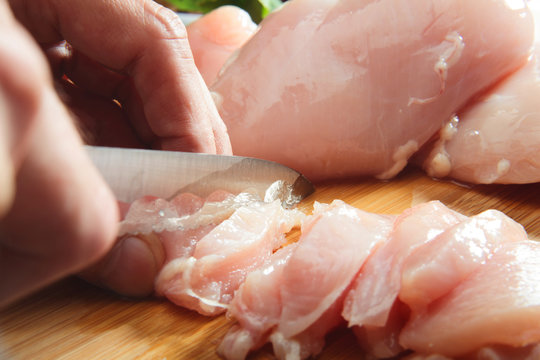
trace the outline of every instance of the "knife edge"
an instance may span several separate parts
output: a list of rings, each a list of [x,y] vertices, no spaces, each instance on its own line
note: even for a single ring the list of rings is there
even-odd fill
[[[118,148],[94,146],[85,146],[88,154],[119,201],[131,202],[146,195],[152,195],[166,199],[170,199],[178,194],[187,192],[204,197],[217,190],[223,190],[236,194],[246,191],[253,192],[265,201],[281,200],[284,207],[293,207],[304,198],[314,192],[313,184],[304,176],[298,172],[278,163],[266,160],[248,157],[155,150]]]

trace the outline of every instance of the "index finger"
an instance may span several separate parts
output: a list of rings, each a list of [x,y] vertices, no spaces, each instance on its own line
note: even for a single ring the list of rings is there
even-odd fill
[[[225,126],[220,118],[211,96],[194,63],[184,26],[175,13],[150,0],[127,0],[123,1],[105,0],[94,1],[80,0],[37,0],[30,2],[22,0],[10,0],[13,11],[19,20],[24,24],[40,43],[45,44],[66,40],[76,49],[107,67],[130,76],[138,97],[142,104],[143,113],[135,122],[145,122],[157,140],[155,147],[202,152],[230,152],[230,145]]]

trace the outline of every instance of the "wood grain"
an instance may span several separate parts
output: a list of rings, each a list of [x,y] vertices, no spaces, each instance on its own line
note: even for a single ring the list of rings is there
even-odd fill
[[[123,298],[88,284],[76,278],[70,278],[59,282],[27,298],[0,311],[0,359],[218,359],[214,350],[232,322],[225,317],[207,318],[176,306],[162,299],[135,300]],[[540,184],[502,186],[498,185],[466,187],[448,182],[435,181],[410,168],[391,182],[371,180],[334,182],[319,184],[315,193],[300,205],[300,209],[310,212],[315,201],[328,202],[338,198],[364,210],[382,213],[398,213],[411,206],[428,200],[440,200],[448,206],[467,215],[475,214],[490,208],[501,210],[524,226],[532,239],[540,240]],[[353,336],[344,329],[327,336],[327,346],[319,359],[363,359]],[[271,349],[267,346],[250,357],[252,359],[273,359]],[[299,233],[294,231],[290,236],[293,240]]]

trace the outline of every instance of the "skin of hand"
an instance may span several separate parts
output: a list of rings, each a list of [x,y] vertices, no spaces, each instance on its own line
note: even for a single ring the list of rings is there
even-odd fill
[[[114,197],[84,152],[82,137],[88,144],[122,146],[230,154],[231,149],[225,126],[193,61],[184,26],[173,12],[150,0],[0,0],[0,306],[7,304],[47,284],[70,274],[79,273],[88,280],[126,295],[141,296],[153,293],[153,281],[163,262],[163,251],[160,244],[149,237],[115,240],[120,211]]]

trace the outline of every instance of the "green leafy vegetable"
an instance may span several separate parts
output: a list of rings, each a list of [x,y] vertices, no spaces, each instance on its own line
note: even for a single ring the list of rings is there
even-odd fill
[[[168,4],[180,11],[198,13],[206,13],[218,7],[226,5],[235,5],[247,11],[250,15],[254,22],[258,23],[267,15],[282,4],[282,0],[163,0],[161,1]]]

